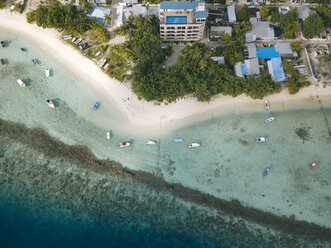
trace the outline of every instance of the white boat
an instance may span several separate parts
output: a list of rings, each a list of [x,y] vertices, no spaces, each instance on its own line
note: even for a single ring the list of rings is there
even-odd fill
[[[269,118],[268,118],[264,121],[267,123],[274,121],[275,117],[271,117]]]
[[[256,142],[261,143],[267,142],[269,140],[267,138],[263,137],[258,137],[257,139],[256,137]]]
[[[150,140],[145,143],[148,145],[155,145],[157,143],[151,140]]]
[[[120,142],[120,147],[123,148],[123,147],[127,147],[131,144],[127,142],[122,142],[121,144]]]
[[[189,148],[193,148],[200,147],[200,144],[196,143],[191,143],[190,145],[189,143]]]
[[[80,38],[74,42],[76,45],[77,45],[84,39]]]
[[[50,74],[50,70],[48,68],[45,70],[45,74],[47,78],[48,78]]]
[[[55,107],[52,101],[48,99],[46,102],[49,107],[54,108]]]
[[[107,139],[110,139],[110,132],[108,132],[110,131],[106,132],[106,135]]]
[[[269,110],[270,108],[268,100],[265,100],[265,110]]]
[[[17,82],[21,87],[25,87],[25,83],[20,79],[18,79]]]
[[[73,44],[74,43],[76,39],[75,36],[72,40]]]

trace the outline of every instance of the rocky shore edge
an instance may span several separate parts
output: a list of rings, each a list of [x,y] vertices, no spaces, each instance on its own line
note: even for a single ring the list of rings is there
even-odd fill
[[[331,229],[304,221],[296,221],[294,215],[289,218],[284,216],[280,217],[252,208],[244,207],[238,200],[230,201],[225,201],[189,188],[184,187],[179,184],[169,184],[163,179],[142,171],[135,171],[125,168],[118,162],[107,160],[98,160],[95,156],[87,147],[79,145],[67,145],[53,138],[45,131],[39,128],[28,128],[21,124],[3,120],[0,119],[0,136],[7,137],[32,148],[42,153],[51,158],[58,157],[63,157],[75,163],[81,163],[99,168],[117,175],[134,179],[149,186],[159,191],[165,191],[170,192],[175,196],[184,200],[207,206],[223,212],[231,216],[240,217],[253,222],[294,236],[298,236],[305,240],[322,240],[331,242]]]

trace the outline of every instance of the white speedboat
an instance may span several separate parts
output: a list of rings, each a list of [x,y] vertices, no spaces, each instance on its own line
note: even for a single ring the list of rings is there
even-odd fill
[[[127,147],[131,144],[127,142],[122,142],[121,144],[120,142],[120,147],[123,148],[123,147]]]
[[[269,118],[268,118],[264,121],[267,123],[274,121],[275,117],[271,117]]]
[[[45,70],[45,74],[47,78],[50,76],[50,70],[48,68]]]
[[[265,110],[269,110],[270,108],[268,100],[265,100]]]
[[[267,142],[269,140],[267,138],[263,137],[258,137],[257,139],[256,137],[256,142],[261,143]]]
[[[150,140],[145,143],[148,145],[155,145],[157,143],[151,140]]]
[[[18,79],[17,82],[21,87],[25,87],[25,83],[20,79]]]
[[[53,103],[49,98],[46,102],[49,107],[54,108],[55,107]]]
[[[191,143],[190,145],[189,143],[189,148],[193,148],[200,147],[200,144],[196,143]]]
[[[108,132],[110,131],[106,132],[106,135],[107,139],[110,139],[110,132]]]

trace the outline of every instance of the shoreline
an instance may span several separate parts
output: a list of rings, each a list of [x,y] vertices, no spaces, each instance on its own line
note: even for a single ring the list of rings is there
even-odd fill
[[[84,146],[75,146],[67,145],[53,138],[45,131],[38,128],[26,128],[24,125],[6,121],[0,119],[0,135],[4,138],[12,139],[19,143],[39,152],[44,156],[50,158],[64,158],[75,163],[86,165],[88,169],[95,169],[113,173],[118,176],[130,178],[138,181],[157,191],[163,191],[168,192],[183,200],[205,206],[227,215],[231,218],[241,218],[249,222],[264,226],[283,233],[297,239],[301,238],[305,240],[314,242],[317,240],[324,242],[331,242],[331,229],[326,227],[304,221],[298,221],[293,218],[289,218],[280,216],[276,216],[270,213],[249,207],[245,207],[238,200],[226,201],[207,194],[202,193],[196,190],[188,188],[178,184],[172,184],[168,183],[163,179],[146,172],[132,170],[124,168],[121,164],[108,160],[98,160],[95,156],[89,149]]]
[[[20,15],[12,12],[10,16],[5,16],[6,10],[0,11],[0,27],[16,32],[32,40],[37,44],[51,56],[71,71],[87,80],[90,88],[105,96],[110,105],[116,107],[126,118],[131,126],[140,127],[156,128],[160,126],[162,121],[162,126],[175,126],[173,122],[180,122],[191,123],[191,119],[202,121],[207,118],[202,115],[210,114],[214,111],[220,111],[227,112],[227,110],[235,108],[243,108],[245,112],[250,112],[252,106],[261,105],[261,111],[264,104],[264,100],[255,100],[244,95],[236,97],[218,95],[214,96],[209,103],[203,102],[198,102],[191,98],[179,102],[166,105],[156,106],[152,103],[147,103],[143,100],[141,101],[131,95],[125,84],[119,84],[118,81],[110,77],[101,71],[99,67],[91,60],[82,56],[80,52],[76,50],[59,39],[60,33],[52,29],[44,29],[34,24],[27,24],[25,15]],[[310,87],[303,88],[295,95],[290,95],[285,88],[281,93],[267,97],[271,105],[286,102],[306,100],[316,97],[331,98],[331,87],[324,88],[320,86],[311,85]],[[122,100],[130,98],[129,102]],[[89,68],[89,70],[84,70],[84,68]]]

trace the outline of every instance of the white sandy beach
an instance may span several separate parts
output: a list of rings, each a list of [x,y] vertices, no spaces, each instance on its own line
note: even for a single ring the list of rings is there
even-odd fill
[[[139,100],[124,84],[119,84],[116,80],[109,77],[92,61],[82,56],[79,52],[63,42],[60,38],[60,33],[55,30],[49,29],[44,29],[34,24],[27,24],[25,15],[21,15],[13,13],[9,14],[6,10],[0,12],[0,27],[16,32],[31,39],[70,70],[77,74],[82,76],[90,82],[92,87],[101,94],[106,94],[109,101],[114,107],[114,101],[118,107],[126,116],[131,125],[150,127],[159,125],[162,118],[162,125],[168,124],[178,120],[183,120],[189,117],[221,109],[231,108],[240,106],[247,108],[252,104],[261,104],[262,107],[264,101],[260,100],[254,100],[244,95],[234,98],[230,96],[215,96],[211,102],[207,103],[198,102],[190,97],[184,100],[166,105],[163,103],[159,106]],[[309,99],[316,96],[327,97],[331,96],[331,87],[324,88],[320,86],[313,86],[302,89],[297,95],[289,95],[287,90],[283,90],[280,94],[268,96],[270,103],[276,103],[296,100]]]

